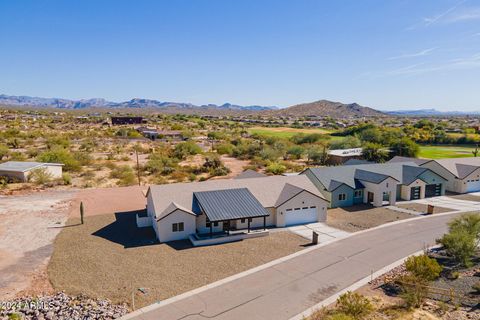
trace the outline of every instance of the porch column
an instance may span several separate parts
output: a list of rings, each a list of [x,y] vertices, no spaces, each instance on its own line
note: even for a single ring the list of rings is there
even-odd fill
[[[250,220],[251,219],[247,218],[248,224],[248,234],[250,231]]]
[[[212,226],[213,222],[210,222],[210,238],[213,238],[213,227]]]
[[[266,216],[264,216],[263,219],[264,230],[266,230]]]

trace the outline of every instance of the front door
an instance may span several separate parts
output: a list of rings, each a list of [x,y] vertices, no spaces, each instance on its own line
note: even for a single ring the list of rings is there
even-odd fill
[[[368,203],[372,203],[374,200],[374,193],[370,192],[368,192],[367,195],[367,201]]]
[[[230,221],[223,221],[223,231],[224,231],[228,232],[230,229]]]

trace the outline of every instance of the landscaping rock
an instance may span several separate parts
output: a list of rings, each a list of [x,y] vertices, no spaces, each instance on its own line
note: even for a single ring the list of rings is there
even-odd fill
[[[60,291],[56,295],[31,298],[20,298],[6,302],[2,309],[0,309],[0,320],[6,320],[14,314],[19,314],[23,319],[40,320],[62,320],[99,319],[115,319],[124,315],[129,311],[126,305],[115,305],[104,299],[94,299],[84,296],[70,296]]]

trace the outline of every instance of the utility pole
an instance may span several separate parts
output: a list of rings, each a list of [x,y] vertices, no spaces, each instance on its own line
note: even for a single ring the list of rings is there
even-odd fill
[[[140,175],[139,160],[137,148],[135,148],[136,158],[137,166],[137,170],[138,184],[140,187],[141,183]]]

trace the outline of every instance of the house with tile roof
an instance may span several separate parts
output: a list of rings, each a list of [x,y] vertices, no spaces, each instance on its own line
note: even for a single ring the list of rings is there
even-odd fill
[[[389,162],[391,163],[395,162],[398,163],[411,161],[415,161],[420,166],[429,169],[446,178],[446,190],[452,192],[459,193],[480,192],[480,157],[451,158],[434,160],[424,159],[418,159],[399,157],[395,157]]]
[[[145,216],[137,216],[137,223],[139,227],[152,226],[160,243],[177,240],[190,239],[194,245],[207,245],[233,241],[255,236],[268,234],[267,227],[282,227],[301,224],[326,221],[328,202],[306,175],[290,176],[264,176],[254,175],[250,172],[238,179],[212,180],[201,182],[168,184],[151,186],[147,193],[147,212]]]
[[[330,167],[307,168],[300,175],[306,175],[316,185],[318,189],[329,202],[331,208],[351,206],[362,203],[369,203],[378,207],[386,204],[393,205],[399,200],[411,200],[440,195],[444,195],[446,179],[428,168],[420,167],[414,162],[394,162],[383,164],[358,164]]]

